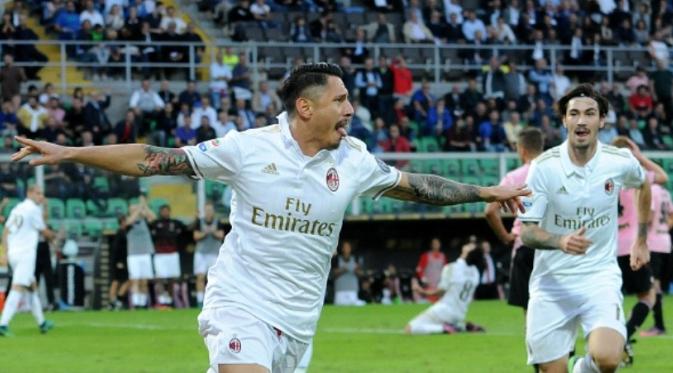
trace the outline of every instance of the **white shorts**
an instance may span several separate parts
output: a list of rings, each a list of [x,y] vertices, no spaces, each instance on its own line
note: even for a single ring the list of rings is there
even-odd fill
[[[179,278],[181,275],[179,254],[177,253],[163,254],[154,254],[154,262],[155,278],[160,279],[166,279]]]
[[[35,281],[36,250],[31,253],[19,255],[9,255],[8,258],[9,264],[12,270],[12,284],[28,287],[32,285]]]
[[[417,325],[435,325],[442,326],[447,323],[452,325],[462,330],[465,326],[464,318],[457,315],[448,307],[441,304],[435,304],[427,309],[410,321],[412,328]]]
[[[128,255],[127,260],[128,272],[130,280],[141,280],[152,279],[154,276],[152,266],[151,254],[139,254],[137,255]]]
[[[209,363],[210,367],[207,373],[217,373],[219,364],[256,364],[264,367],[274,373],[293,373],[307,348],[308,344],[299,341],[287,335],[243,310],[233,307],[205,309],[198,316],[199,332],[204,339],[209,353]]]
[[[218,253],[209,254],[205,254],[198,252],[194,252],[194,274],[207,274],[209,268],[214,265],[217,259]]]
[[[626,329],[624,324],[623,299],[619,283],[607,285],[595,286],[587,290],[586,294],[553,301],[540,296],[531,297],[528,304],[526,334],[526,341],[528,353],[528,364],[537,364],[550,362],[566,356],[575,346],[578,325],[582,326],[585,338],[594,330],[598,328],[608,328],[618,331],[626,340]]]

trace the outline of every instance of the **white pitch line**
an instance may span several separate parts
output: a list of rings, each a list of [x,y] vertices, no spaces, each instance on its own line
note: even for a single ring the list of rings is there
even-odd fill
[[[397,335],[401,335],[405,334],[403,329],[383,328],[323,328],[318,330],[318,332],[330,333],[339,334],[378,334]],[[487,332],[485,333],[474,333],[474,335],[495,336],[509,337],[520,336],[524,336],[516,333],[494,332]],[[464,333],[467,335],[472,335],[469,333]]]

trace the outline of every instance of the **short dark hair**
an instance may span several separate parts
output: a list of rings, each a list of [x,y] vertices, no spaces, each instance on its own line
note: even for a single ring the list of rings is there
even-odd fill
[[[304,94],[307,89],[317,86],[327,86],[328,76],[334,76],[342,78],[343,74],[342,70],[338,65],[330,63],[320,62],[321,63],[305,64],[301,65],[292,70],[288,78],[283,83],[279,91],[279,95],[288,114],[292,116],[295,112],[295,101]]]
[[[564,117],[566,113],[569,101],[578,97],[586,97],[594,99],[597,102],[600,116],[604,118],[607,114],[609,107],[609,101],[597,91],[589,83],[585,83],[579,85],[564,96],[558,101],[558,112],[561,117]]]
[[[518,137],[518,143],[526,150],[533,153],[538,154],[542,152],[544,148],[544,138],[541,130],[535,127],[526,127],[519,132]]]

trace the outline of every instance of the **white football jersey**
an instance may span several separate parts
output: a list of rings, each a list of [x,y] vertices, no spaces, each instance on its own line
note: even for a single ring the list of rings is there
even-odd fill
[[[610,273],[622,278],[616,261],[619,193],[622,188],[636,188],[641,186],[645,179],[644,170],[628,149],[622,149],[598,143],[596,154],[583,168],[571,163],[567,141],[547,151],[533,161],[526,183],[534,194],[522,200],[527,211],[519,216],[521,222],[538,222],[542,228],[551,233],[564,235],[575,231],[584,225],[587,229],[585,236],[593,242],[585,254],[577,256],[566,254],[559,250],[536,250],[533,270],[530,282],[531,297],[542,294],[552,298],[568,296],[593,285],[586,281],[578,280],[577,276],[588,276],[598,273]],[[616,277],[606,275],[611,279]]]
[[[323,302],[331,258],[336,248],[345,211],[355,197],[362,194],[378,197],[398,184],[402,173],[377,159],[368,152],[364,143],[351,137],[342,140],[338,148],[330,151],[324,149],[312,157],[305,156],[291,135],[286,112],[278,116],[279,124],[241,132],[230,131],[224,138],[207,141],[194,146],[183,147],[198,177],[212,179],[229,184],[233,190],[230,218],[232,229],[223,242],[216,264],[209,269],[204,308],[231,306],[239,307],[302,342],[309,342],[315,330]]]
[[[480,275],[476,266],[471,266],[466,263],[464,259],[460,258],[453,262],[448,264],[443,267],[441,276],[438,288],[445,290],[445,294],[442,297],[436,304],[440,304],[445,311],[450,312],[452,317],[458,320],[465,320],[467,312],[477,286],[479,285]]]
[[[46,228],[43,218],[43,212],[41,207],[32,200],[27,198],[12,209],[7,220],[5,227],[8,231],[7,245],[9,246],[8,251],[8,255],[12,257],[17,257],[34,254],[37,248],[39,237],[39,233]]]

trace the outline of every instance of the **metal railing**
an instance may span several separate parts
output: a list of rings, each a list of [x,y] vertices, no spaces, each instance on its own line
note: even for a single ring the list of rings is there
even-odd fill
[[[149,43],[128,41],[110,42],[92,42],[45,40],[32,41],[5,41],[0,48],[26,45],[59,47],[59,60],[45,63],[27,62],[17,62],[16,65],[60,69],[60,79],[60,88],[64,91],[72,87],[72,82],[68,82],[66,71],[68,67],[83,68],[121,68],[124,72],[122,82],[109,81],[105,84],[121,85],[119,89],[128,89],[137,84],[133,69],[181,68],[186,69],[188,78],[208,80],[207,73],[199,77],[198,71],[209,67],[208,63],[198,60],[197,49],[204,48],[209,61],[214,61],[217,47],[231,47],[248,52],[253,83],[257,83],[263,72],[273,69],[290,69],[294,57],[302,57],[309,61],[337,61],[343,48],[355,48],[355,43],[302,43],[280,42],[220,42],[213,44],[174,42],[155,42]],[[528,64],[535,49],[534,45],[517,45],[421,44],[379,44],[365,44],[372,57],[377,58],[382,55],[392,57],[402,54],[409,60],[408,67],[437,83],[444,81],[448,74],[468,71],[479,72],[488,62],[488,57],[478,62],[468,57],[478,51],[487,51],[483,55],[514,56],[518,62],[522,72],[532,67]],[[613,82],[619,73],[630,73],[639,65],[649,68],[653,67],[653,60],[649,55],[647,48],[638,46],[598,46],[600,58],[595,59],[592,64],[580,65],[560,65],[567,71],[588,71],[603,74],[606,81]],[[187,48],[187,60],[179,63],[161,62],[143,62],[137,60],[134,51],[149,47],[160,48],[169,46]],[[84,49],[96,47],[103,48],[119,48],[124,54],[124,62],[78,62],[75,58],[69,58],[67,50],[78,47]],[[563,60],[563,56],[571,51],[571,47],[564,45],[543,45],[542,50],[552,69]],[[595,46],[584,46],[581,51],[595,53]]]

